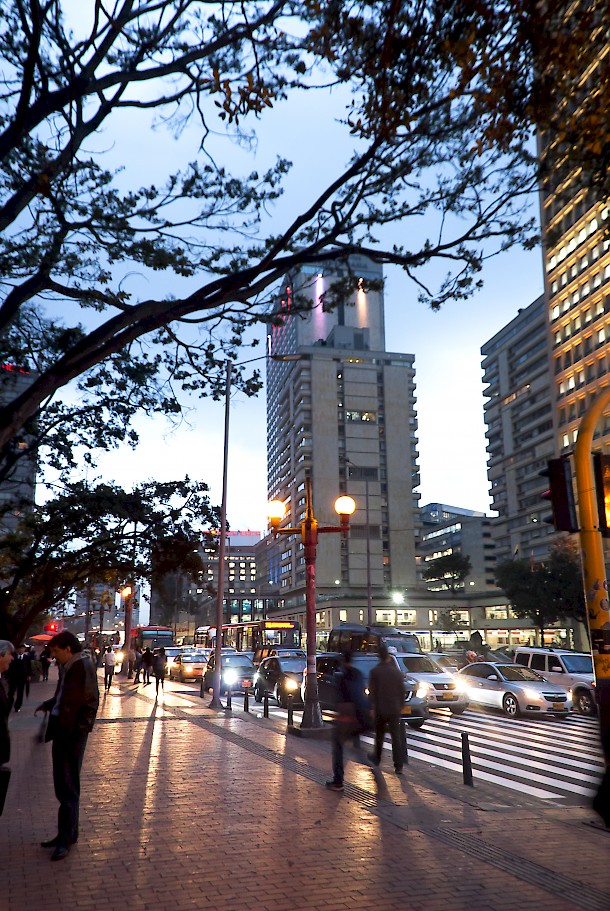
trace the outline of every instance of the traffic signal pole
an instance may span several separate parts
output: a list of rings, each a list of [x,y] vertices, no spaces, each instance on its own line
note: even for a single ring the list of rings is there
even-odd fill
[[[577,484],[581,551],[586,611],[594,664],[601,738],[607,770],[610,770],[610,606],[601,532],[598,511],[594,470],[591,450],[596,427],[603,413],[610,405],[610,389],[606,389],[590,405],[580,423],[574,452]],[[610,807],[607,807],[608,819],[610,819]]]

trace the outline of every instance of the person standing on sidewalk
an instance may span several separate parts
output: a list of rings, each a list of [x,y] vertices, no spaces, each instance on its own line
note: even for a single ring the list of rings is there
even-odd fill
[[[361,672],[353,666],[351,652],[347,651],[343,654],[342,671],[338,684],[338,694],[337,715],[333,729],[332,752],[333,778],[326,782],[326,787],[334,791],[344,791],[344,745],[351,737],[355,750],[361,751],[360,734],[370,728],[370,705],[366,696],[364,678]],[[365,762],[363,754],[360,759]]]
[[[406,696],[403,675],[386,646],[382,644],[379,649],[380,662],[372,669],[369,679],[369,690],[374,712],[375,746],[374,752],[370,758],[376,765],[380,764],[386,728],[388,729],[391,737],[394,767],[397,775],[402,775],[405,754],[404,733],[401,720],[401,714]]]
[[[29,692],[29,681],[31,677],[31,659],[22,643],[17,648],[17,655],[8,672],[9,692],[9,701],[14,707],[14,712],[20,712],[24,698],[24,693]]]
[[[8,722],[11,706],[8,692],[3,677],[9,670],[10,666],[14,659],[14,649],[12,643],[7,640],[0,640],[0,766],[8,762],[10,758],[10,739]]]
[[[153,663],[153,656],[150,650],[150,647],[146,647],[142,657],[142,667],[144,682],[147,686],[150,682],[150,676],[152,671]]]
[[[108,646],[102,660],[102,664],[104,669],[104,687],[106,692],[109,692],[111,686],[116,664],[116,656],[111,646]]]
[[[49,669],[51,662],[51,657],[50,650],[47,643],[43,648],[39,658],[42,668],[42,678],[43,682],[48,681],[49,673]]]
[[[53,637],[49,645],[60,671],[59,681],[54,696],[40,705],[35,711],[50,712],[45,741],[52,741],[53,780],[56,798],[59,802],[57,836],[41,843],[41,847],[53,847],[52,862],[66,858],[72,845],[78,840],[79,828],[80,774],[89,733],[93,727],[99,704],[99,695],[96,670],[92,661],[81,654],[82,648],[76,636],[68,631],[62,631]]]
[[[156,689],[156,694],[158,694],[159,684],[161,684],[161,689],[164,690],[164,681],[166,673],[167,661],[165,649],[161,646],[153,658],[153,672],[155,677]]]

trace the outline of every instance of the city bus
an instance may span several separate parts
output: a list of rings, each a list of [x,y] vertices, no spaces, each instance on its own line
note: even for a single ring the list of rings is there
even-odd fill
[[[300,622],[280,619],[275,620],[269,619],[223,625],[222,630],[222,645],[226,647],[233,647],[240,651],[255,653],[262,649],[281,648],[297,649],[301,648],[301,627]],[[216,635],[216,627],[200,627],[195,631],[194,642],[195,646],[214,647]]]
[[[152,650],[161,646],[166,647],[174,645],[174,630],[170,627],[149,625],[147,626],[139,626],[132,628],[131,633],[132,643],[135,648],[139,646],[142,650],[148,647]]]

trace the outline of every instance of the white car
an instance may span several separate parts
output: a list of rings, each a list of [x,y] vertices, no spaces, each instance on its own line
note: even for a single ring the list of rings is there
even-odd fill
[[[421,686],[426,688],[426,696],[429,708],[448,707],[453,714],[462,714],[468,706],[468,688],[465,684],[427,655],[404,654],[394,655],[401,669],[418,682]]]
[[[468,687],[471,702],[487,707],[501,709],[510,718],[517,718],[520,714],[529,715],[551,715],[568,717],[572,708],[572,694],[562,687],[550,683],[543,677],[532,669],[514,664],[487,662],[475,662],[461,669],[458,675]]]

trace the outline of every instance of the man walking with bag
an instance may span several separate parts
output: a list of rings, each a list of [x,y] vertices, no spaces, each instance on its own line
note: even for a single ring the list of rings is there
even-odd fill
[[[60,671],[59,681],[54,696],[40,705],[35,711],[50,712],[46,741],[52,740],[53,779],[56,796],[59,802],[57,836],[41,843],[41,847],[54,847],[51,861],[58,861],[67,856],[72,845],[78,840],[79,824],[80,774],[88,737],[93,727],[99,704],[99,696],[96,670],[91,660],[83,656],[80,642],[70,631],[62,631],[52,638],[49,645]]]
[[[404,677],[386,646],[381,645],[379,649],[380,662],[372,669],[369,679],[369,688],[374,714],[375,744],[374,752],[370,758],[376,766],[380,765],[386,727],[391,736],[394,767],[397,775],[402,775],[405,751],[404,732],[401,720],[401,714],[405,699]]]

